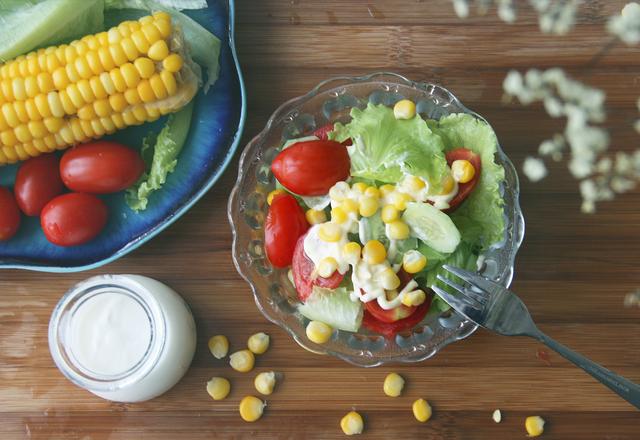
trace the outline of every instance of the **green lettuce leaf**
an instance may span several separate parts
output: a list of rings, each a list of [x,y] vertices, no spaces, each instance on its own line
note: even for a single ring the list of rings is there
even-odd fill
[[[383,105],[370,104],[363,110],[354,107],[351,111],[352,120],[345,125],[336,122],[333,132],[329,134],[330,138],[341,142],[351,137],[353,145],[348,148],[351,161],[351,175],[356,177],[394,183],[400,180],[405,172],[427,179],[434,189],[439,189],[446,170],[446,162],[443,152],[443,144],[440,138],[431,131],[424,120],[418,115],[409,120],[396,120],[392,109]]]
[[[173,171],[177,163],[177,158],[187,138],[191,121],[194,103],[193,99],[189,104],[176,113],[170,115],[164,127],[157,136],[153,135],[148,136],[144,139],[141,154],[147,163],[148,169],[136,184],[127,190],[125,194],[126,203],[132,210],[137,211],[146,209],[149,196],[164,185],[167,175]]]
[[[171,8],[176,10],[193,9],[202,9],[207,8],[207,4],[206,0],[155,0],[155,3],[164,7]],[[105,9],[147,9],[149,1],[147,0],[104,0]]]
[[[30,0],[26,1],[6,0],[0,0],[0,63],[40,47],[57,44],[75,39],[86,34],[92,34],[103,30],[103,0]]]
[[[495,133],[489,125],[467,114],[453,114],[443,118],[431,129],[443,139],[446,151],[459,147],[465,147],[480,155],[482,164],[481,176],[478,184],[465,202],[455,211],[450,216],[462,234],[462,240],[470,244],[478,244],[483,250],[502,240],[505,227],[503,215],[503,207],[504,201],[500,193],[500,185],[504,178],[504,169],[496,163],[494,158],[497,150],[497,139]]]

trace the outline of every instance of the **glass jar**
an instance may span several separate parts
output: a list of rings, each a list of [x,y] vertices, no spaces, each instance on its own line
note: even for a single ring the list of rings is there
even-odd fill
[[[194,319],[188,306],[177,293],[167,286],[151,278],[137,275],[100,275],[88,279],[72,287],[61,299],[53,311],[49,326],[49,345],[52,357],[59,370],[73,383],[105,399],[120,402],[137,402],[151,399],[164,393],[176,384],[186,372],[193,358],[196,344],[196,331]]]

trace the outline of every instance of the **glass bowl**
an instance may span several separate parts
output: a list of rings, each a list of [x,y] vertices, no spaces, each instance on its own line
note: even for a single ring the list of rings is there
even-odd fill
[[[274,188],[274,177],[270,170],[270,165],[283,141],[302,136],[330,122],[348,122],[351,107],[363,108],[369,103],[392,105],[403,97],[416,102],[418,112],[425,118],[438,119],[451,113],[466,113],[486,122],[483,118],[465,107],[451,92],[435,84],[411,81],[394,73],[375,73],[360,77],[337,77],[325,81],[303,96],[292,99],[278,108],[269,119],[265,128],[247,144],[240,159],[238,179],[232,191],[228,207],[228,214],[233,232],[233,258],[237,270],[250,285],[257,305],[266,318],[285,329],[300,346],[315,353],[332,355],[359,366],[371,367],[390,362],[418,362],[433,356],[443,347],[452,342],[465,338],[476,330],[477,326],[453,311],[439,312],[433,310],[414,328],[390,338],[361,329],[358,333],[336,330],[327,344],[317,345],[306,338],[305,329],[308,320],[297,311],[298,298],[295,289],[287,277],[287,270],[273,268],[265,256],[263,227],[267,211],[266,195]],[[504,213],[506,226],[503,240],[484,253],[484,262],[479,270],[484,276],[508,286],[513,277],[515,255],[524,237],[524,221],[519,204],[519,187],[516,169],[499,146],[495,161],[505,168],[505,179],[502,189],[505,205]]]

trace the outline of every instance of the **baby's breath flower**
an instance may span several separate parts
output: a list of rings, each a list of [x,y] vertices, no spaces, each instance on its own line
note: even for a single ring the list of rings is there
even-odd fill
[[[640,306],[640,290],[637,290],[637,291],[629,293],[625,296],[624,301],[624,307]]]
[[[525,158],[523,165],[523,172],[531,182],[536,182],[543,179],[548,173],[547,169],[542,159],[537,158],[529,156]]]
[[[640,5],[636,2],[631,2],[624,6],[620,14],[614,16],[608,21],[607,26],[608,31],[630,46],[640,43]]]
[[[468,0],[455,0],[451,1],[453,2],[454,11],[459,18],[467,18],[469,15],[469,11],[470,7],[469,2]]]

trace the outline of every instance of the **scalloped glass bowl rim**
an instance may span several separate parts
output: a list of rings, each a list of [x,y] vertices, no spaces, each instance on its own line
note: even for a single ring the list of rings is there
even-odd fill
[[[356,83],[382,82],[411,87],[425,92],[430,88],[438,89],[447,95],[450,100],[465,113],[469,114],[491,126],[483,117],[464,106],[458,98],[446,88],[433,83],[412,81],[401,75],[390,72],[376,72],[367,75],[354,77],[348,76],[333,77],[321,82],[306,94],[290,99],[279,106],[271,115],[263,130],[247,143],[240,157],[238,176],[230,195],[227,212],[233,235],[232,251],[233,261],[238,272],[251,287],[256,305],[262,314],[270,321],[282,328],[305,350],[318,354],[328,354],[355,365],[365,367],[373,367],[392,362],[420,362],[433,356],[448,344],[466,338],[476,331],[478,326],[465,318],[454,335],[427,350],[419,351],[413,350],[410,354],[379,359],[374,356],[354,356],[350,354],[330,349],[307,340],[303,328],[301,334],[278,317],[276,313],[264,304],[250,275],[246,272],[240,259],[240,250],[238,249],[239,233],[235,223],[240,219],[235,217],[240,189],[245,177],[248,161],[257,159],[249,156],[253,146],[261,141],[272,129],[277,119],[285,114],[287,109],[291,110],[297,104],[301,104],[321,93],[328,92],[336,88]],[[505,240],[511,244],[507,264],[499,269],[498,280],[508,288],[513,278],[515,257],[524,237],[524,220],[519,203],[519,182],[515,168],[502,149],[498,140],[497,155],[505,168],[510,168],[512,174],[513,214],[511,221],[517,229],[517,235],[510,240]]]

